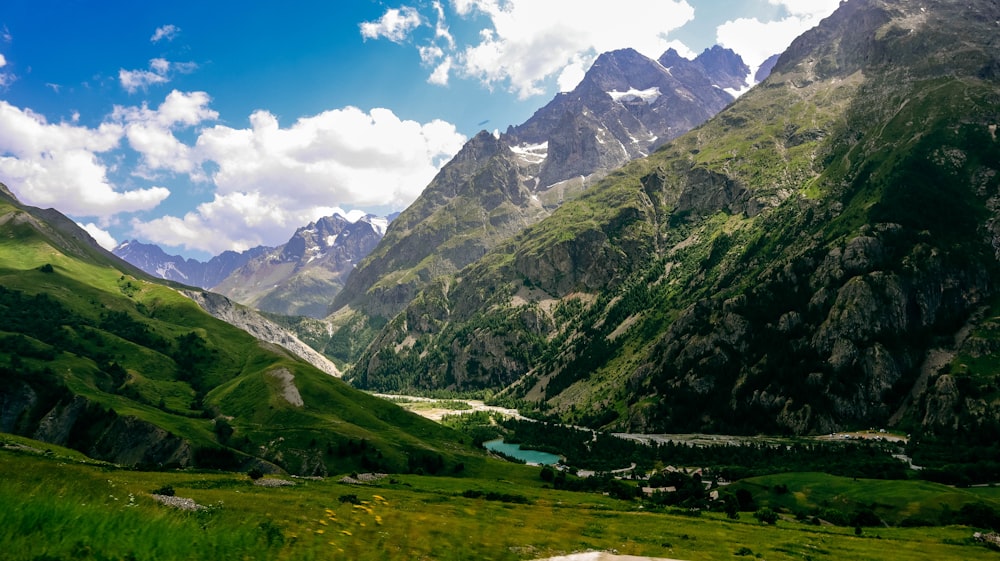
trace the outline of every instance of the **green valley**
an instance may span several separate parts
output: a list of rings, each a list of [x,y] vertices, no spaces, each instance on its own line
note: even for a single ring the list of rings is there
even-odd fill
[[[121,464],[151,467],[207,467],[234,469],[258,464],[262,469],[324,475],[328,470],[373,469],[404,471],[430,466],[454,468],[470,453],[453,432],[356,390],[311,366],[281,347],[259,341],[243,331],[208,315],[174,287],[158,283],[101,250],[75,225],[53,211],[32,210],[6,195],[0,202],[0,363],[3,374],[3,430],[73,447],[92,457]]]
[[[287,486],[256,485],[246,474],[190,471],[142,472],[92,462],[67,449],[5,436],[0,451],[0,503],[17,507],[0,509],[0,539],[10,560],[77,559],[290,559],[534,559],[590,550],[698,561],[736,558],[795,559],[993,559],[997,553],[973,539],[974,527],[955,525],[932,527],[865,527],[859,536],[852,526],[815,525],[808,516],[795,516],[800,511],[851,507],[848,503],[906,508],[912,516],[926,516],[919,506],[961,512],[964,505],[986,503],[995,511],[999,505],[995,498],[933,484],[842,479],[808,474],[754,478],[744,483],[759,505],[767,505],[783,514],[772,524],[764,524],[745,511],[736,520],[721,512],[695,513],[592,494],[555,490],[539,477],[539,468],[490,461],[470,466],[465,477],[394,475],[363,484],[342,483],[336,478],[319,479],[266,476],[257,482],[281,479]],[[194,510],[181,509],[158,502],[153,493],[171,493]],[[780,485],[788,486],[783,495],[769,491]]]
[[[778,57],[768,78],[741,92],[746,66],[735,52],[718,47],[689,62],[672,49],[656,61],[628,48],[600,55],[578,89],[561,93],[523,126],[473,136],[398,219],[314,220],[278,250],[258,249],[220,286],[266,312],[144,272],[103,249],[81,226],[58,211],[26,205],[0,183],[0,557],[14,561],[485,559],[529,561],[589,552],[672,560],[986,560],[1000,552],[1000,66],[1000,4],[995,0],[847,0]],[[320,164],[328,147],[302,145],[284,155],[331,183],[337,174]],[[200,132],[191,152],[237,149],[221,122]],[[243,175],[192,155],[190,180],[238,181]],[[482,448],[494,439],[545,455],[537,467]],[[261,110],[244,136],[284,132],[275,116]],[[357,160],[382,162],[380,149],[335,146]],[[107,126],[138,143],[144,129],[124,120]],[[169,170],[144,152],[138,174]],[[387,11],[419,28],[429,23],[407,9]],[[178,123],[163,117],[156,132],[172,139]],[[279,167],[254,179],[269,184],[285,179]],[[302,118],[290,139],[320,122]],[[168,70],[136,75],[166,82]]]

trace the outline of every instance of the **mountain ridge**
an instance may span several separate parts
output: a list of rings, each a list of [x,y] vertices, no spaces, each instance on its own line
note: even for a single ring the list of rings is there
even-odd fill
[[[137,240],[127,240],[112,249],[112,253],[126,261],[157,277],[205,289],[212,288],[248,261],[271,249],[264,246],[259,246],[242,252],[224,251],[205,262],[176,255],[168,255],[159,245],[142,243]]]
[[[332,302],[330,320],[336,329],[326,352],[342,363],[351,363],[385,321],[396,315],[419,291],[441,277],[453,274],[548,215],[625,161],[646,153],[724,107],[734,98],[711,83],[701,63],[680,59],[676,72],[685,76],[688,83],[675,77],[659,63],[629,49],[602,54],[574,91],[560,94],[523,124],[498,135],[480,132],[444,167],[416,201],[391,225],[381,243],[358,267]]]

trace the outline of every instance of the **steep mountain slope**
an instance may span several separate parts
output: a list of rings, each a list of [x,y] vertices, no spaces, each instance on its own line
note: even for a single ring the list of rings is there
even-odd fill
[[[419,291],[437,279],[455,273],[539,220],[625,161],[642,156],[715,114],[734,99],[717,82],[732,83],[742,64],[735,55],[715,48],[693,62],[672,54],[669,68],[630,49],[602,54],[575,90],[560,94],[525,123],[497,137],[484,132],[471,139],[407,210],[390,226],[383,241],[350,277],[331,308],[337,329],[326,352],[342,361],[351,362],[371,339],[377,329],[404,308]]]
[[[287,243],[254,257],[219,282],[212,290],[262,311],[286,315],[300,315],[321,318],[327,315],[331,297],[340,291],[346,278],[358,263],[372,251],[384,234],[388,220],[368,215],[352,222],[339,214],[323,218],[297,230]]]
[[[294,473],[321,474],[331,470],[379,469],[383,470],[438,469],[468,454],[452,432],[356,390],[309,365],[277,345],[262,342],[202,311],[196,303],[100,248],[82,229],[56,211],[22,206],[4,186],[0,190],[0,400],[0,430],[72,447],[93,457],[128,465],[239,468],[256,465],[267,470],[283,468]]]
[[[114,255],[138,267],[147,273],[156,277],[206,289],[218,284],[235,270],[254,258],[267,252],[271,249],[261,246],[242,252],[226,251],[206,262],[169,255],[156,245],[142,243],[134,240],[121,243],[111,251]]]
[[[1000,117],[1000,47],[995,41],[1000,5],[996,2],[852,0],[793,43],[767,79],[705,125],[620,170],[458,274],[426,288],[384,328],[350,373],[357,384],[378,389],[508,387],[507,393],[571,421],[638,431],[823,432],[845,427],[893,423],[931,433],[956,430],[998,434],[1000,407],[996,319],[1000,314],[996,285],[1000,248],[1000,145],[995,134]]]

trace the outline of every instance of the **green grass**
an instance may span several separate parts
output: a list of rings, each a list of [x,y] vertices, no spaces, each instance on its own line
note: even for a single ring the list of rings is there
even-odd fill
[[[961,489],[925,481],[855,479],[818,473],[792,473],[751,478],[738,482],[735,487],[750,490],[759,506],[766,506],[793,514],[800,513],[817,514],[822,518],[822,512],[832,509],[847,514],[866,508],[870,509],[886,523],[896,526],[910,522],[936,522],[949,513],[958,511],[963,505],[982,502],[995,509],[1000,509],[1000,494],[989,492],[989,488]],[[782,486],[787,486],[787,492],[776,491]]]
[[[966,490],[971,494],[984,499],[1000,503],[1000,487],[993,485],[983,486],[970,487]]]
[[[17,341],[32,352],[23,354],[12,344],[0,349],[0,366],[12,372],[7,384],[26,384],[45,398],[25,412],[16,431],[31,435],[44,415],[78,397],[85,398],[88,408],[105,420],[126,418],[158,427],[197,449],[229,447],[239,463],[255,455],[293,472],[360,469],[366,461],[380,462],[383,468],[404,472],[430,457],[452,468],[478,457],[457,434],[388,403],[362,393],[316,369],[274,345],[264,345],[245,332],[207,314],[198,305],[173,288],[135,273],[126,265],[78,243],[31,214],[4,203],[0,212],[17,212],[27,219],[7,221],[0,231],[0,287],[5,288],[5,303],[24,321],[4,323],[0,338]],[[306,405],[297,408],[283,397],[283,385],[271,374],[277,371],[289,372]],[[83,425],[72,430],[87,433],[90,440],[74,438],[73,446],[89,451],[103,429]],[[223,440],[212,431],[221,415],[235,431]],[[345,445],[363,443],[366,454],[341,452]],[[40,372],[48,372],[45,382],[37,377]],[[120,434],[110,437],[120,443]]]
[[[128,471],[84,464],[65,457],[47,457],[4,448],[0,450],[0,547],[10,561],[50,559],[272,559],[295,560],[332,559],[531,559],[588,550],[616,550],[619,554],[669,557],[693,561],[731,558],[744,547],[768,560],[815,559],[993,559],[996,554],[971,542],[972,529],[961,527],[868,530],[858,538],[850,528],[816,527],[781,519],[775,527],[762,526],[749,516],[733,522],[713,513],[697,517],[639,509],[638,503],[618,501],[601,495],[555,491],[544,487],[535,468],[490,462],[479,467],[475,478],[443,478],[395,476],[370,486],[352,486],[329,480],[297,480],[295,487],[267,488],[254,485],[244,474]],[[170,484],[179,497],[191,498],[208,509],[197,512],[183,512],[155,503],[149,492]],[[515,504],[460,496],[468,490],[521,495],[529,504]],[[362,504],[355,506],[339,498],[354,494]]]

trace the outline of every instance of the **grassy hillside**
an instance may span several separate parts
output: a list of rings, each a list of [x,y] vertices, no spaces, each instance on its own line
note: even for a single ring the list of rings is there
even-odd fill
[[[458,467],[471,452],[453,432],[360,392],[321,372],[277,346],[262,343],[240,330],[213,318],[172,288],[148,279],[100,249],[70,222],[54,229],[55,213],[22,207],[5,198],[0,203],[0,389],[5,402],[1,429],[75,448],[91,456],[131,465],[242,468],[256,464],[267,470],[285,469],[294,473],[323,474],[329,470],[436,471]]]
[[[808,523],[833,523],[841,525],[852,525],[860,520],[864,526],[881,528],[885,525],[917,527],[945,525],[960,523],[989,525],[995,515],[977,516],[975,508],[980,505],[987,511],[997,510],[1000,504],[995,497],[972,489],[961,489],[923,481],[890,481],[839,477],[818,473],[794,473],[751,478],[738,482],[734,488],[750,490],[756,504],[784,512]]]
[[[637,503],[597,495],[552,490],[538,476],[538,468],[492,463],[476,468],[477,479],[406,475],[383,479],[369,485],[348,485],[329,480],[288,479],[294,486],[263,487],[241,474],[185,472],[145,472],[116,469],[82,462],[57,449],[43,454],[17,449],[6,436],[0,452],[0,503],[18,507],[0,509],[0,542],[11,561],[72,558],[87,559],[231,559],[262,558],[296,560],[319,559],[531,559],[588,550],[599,550],[700,561],[745,557],[784,560],[858,559],[968,560],[993,559],[997,554],[972,540],[973,528],[961,526],[930,528],[866,528],[860,537],[849,527],[818,526],[784,517],[774,525],[763,525],[747,514],[735,521],[711,512],[695,516],[678,511],[642,509]],[[201,509],[189,512],[155,502],[151,493],[172,491],[179,498],[192,499]]]

